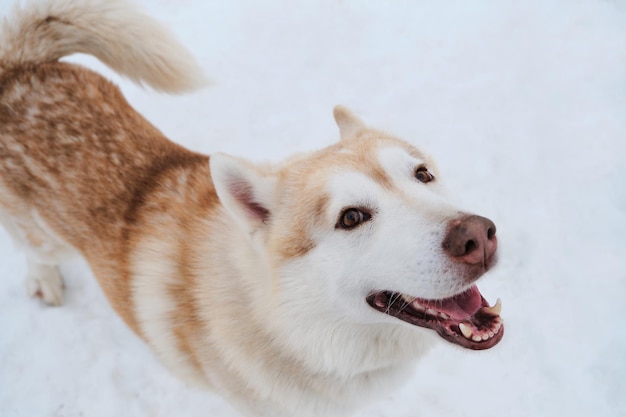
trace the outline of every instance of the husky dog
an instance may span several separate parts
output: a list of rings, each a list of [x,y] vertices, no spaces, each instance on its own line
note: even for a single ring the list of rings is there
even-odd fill
[[[0,42],[0,221],[28,253],[27,291],[51,305],[62,304],[63,282],[57,267],[66,253],[78,252],[86,259],[113,308],[139,337],[146,341],[170,370],[184,379],[219,392],[248,416],[346,416],[357,406],[399,385],[411,370],[410,363],[424,354],[438,336],[468,349],[488,349],[504,336],[499,302],[490,307],[473,283],[496,263],[496,228],[489,219],[457,210],[443,195],[440,175],[430,157],[404,141],[368,127],[343,106],[333,111],[342,138],[334,145],[272,165],[259,165],[226,154],[201,155],[175,144],[130,107],[116,86],[88,69],[58,59],[74,52],[90,53],[124,76],[162,91],[177,93],[203,86],[203,74],[190,55],[157,23],[120,0],[52,0],[26,5],[3,23]]]

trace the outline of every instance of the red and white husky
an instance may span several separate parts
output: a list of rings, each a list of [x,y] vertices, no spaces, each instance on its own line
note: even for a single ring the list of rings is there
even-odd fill
[[[448,341],[470,349],[488,349],[504,336],[499,303],[490,307],[473,283],[496,263],[495,225],[488,219],[459,211],[443,196],[440,175],[431,159],[409,143],[369,128],[342,106],[333,111],[342,139],[335,145],[273,165],[259,165],[221,153],[207,156],[191,152],[168,140],[126,102],[118,88],[96,73],[75,64],[59,62],[59,58],[75,52],[90,53],[127,77],[171,93],[200,87],[205,79],[189,54],[157,23],[119,0],[72,1],[56,0],[26,6],[3,23],[0,42],[0,220],[28,253],[28,292],[50,304],[61,305],[63,285],[57,266],[67,251],[84,255],[114,309],[136,333],[150,345],[165,365],[182,378],[218,391],[248,416],[345,416],[350,410],[402,382],[411,366],[436,340],[435,333]]]

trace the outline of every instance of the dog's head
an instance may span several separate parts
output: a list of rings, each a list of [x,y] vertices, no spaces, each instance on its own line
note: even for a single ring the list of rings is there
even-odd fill
[[[413,329],[420,327],[433,329],[446,340],[471,349],[487,349],[501,341],[503,331],[499,302],[491,308],[473,283],[496,263],[496,226],[488,219],[459,211],[447,201],[442,190],[440,174],[430,158],[406,142],[366,127],[356,116],[343,107],[337,107],[334,114],[342,136],[339,143],[307,155],[293,158],[277,168],[259,167],[242,160],[219,154],[211,159],[211,171],[217,192],[224,206],[250,239],[271,275],[266,302],[280,304],[287,315],[303,309],[330,323],[339,321],[378,326],[402,326]]]

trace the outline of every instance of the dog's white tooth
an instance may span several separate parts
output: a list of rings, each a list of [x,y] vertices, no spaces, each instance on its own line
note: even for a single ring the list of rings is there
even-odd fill
[[[430,309],[426,309],[426,313],[430,315],[436,316],[438,314],[437,311],[429,308]]]
[[[469,326],[461,322],[460,324],[459,322],[459,328],[464,337],[468,339],[471,339],[472,335],[472,332]]]
[[[448,319],[451,317],[445,313],[441,312],[440,311],[439,316],[444,319]]]
[[[495,329],[496,331],[500,329],[502,325],[502,322],[500,321],[496,321],[495,324]]]
[[[383,308],[387,306],[387,303],[386,303],[382,300],[378,298],[377,297],[374,301],[374,302],[377,307]]]
[[[417,301],[413,301],[411,305],[412,308],[418,311],[423,311],[424,309],[424,307],[420,305]]]
[[[489,335],[490,334],[486,333],[482,335],[482,340],[487,340],[489,339]]]
[[[490,338],[494,336],[494,332],[493,331],[489,331],[488,333]]]
[[[472,340],[476,342],[478,342],[482,341],[482,340],[481,336],[476,335],[472,337]]]
[[[502,305],[499,297],[493,307],[483,307],[481,310],[482,312],[492,316],[496,316],[496,317],[500,315],[502,309]]]
[[[494,334],[498,334],[500,329],[498,328],[497,327],[494,331]]]

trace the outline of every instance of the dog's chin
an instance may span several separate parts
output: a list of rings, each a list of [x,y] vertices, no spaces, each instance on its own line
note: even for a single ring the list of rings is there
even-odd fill
[[[499,300],[491,307],[474,284],[468,290],[448,298],[435,300],[429,300],[391,291],[377,291],[370,294],[366,299],[368,304],[376,310],[413,325],[433,329],[445,340],[469,349],[478,350],[488,349],[494,346],[502,339],[504,331],[503,321],[500,315],[501,305]]]

